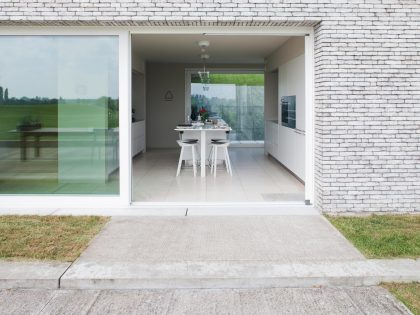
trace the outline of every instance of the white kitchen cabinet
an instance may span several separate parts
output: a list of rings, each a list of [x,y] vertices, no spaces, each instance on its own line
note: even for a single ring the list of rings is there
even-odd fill
[[[272,143],[271,145],[270,128],[270,123],[271,122],[267,121],[265,123],[265,129],[264,146],[264,152],[266,155],[270,154]]]
[[[301,179],[304,180],[305,178],[305,135],[303,131],[298,130],[279,125],[278,134],[279,135],[278,139],[279,143],[278,148],[278,160],[286,167]]]
[[[265,126],[265,152],[276,158],[278,158],[278,125],[277,121],[271,120],[267,120]]]
[[[146,148],[145,133],[145,121],[143,120],[141,121],[133,122],[132,125],[132,155],[133,157],[141,152],[144,152]]]
[[[305,180],[305,135],[304,131],[285,127],[273,120],[267,120],[265,126],[265,152],[276,159],[302,180]]]

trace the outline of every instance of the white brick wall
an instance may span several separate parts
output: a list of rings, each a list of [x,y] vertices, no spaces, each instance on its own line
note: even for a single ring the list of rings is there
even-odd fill
[[[325,211],[420,211],[420,2],[416,0],[190,0],[37,0],[0,0],[0,25],[175,25],[256,25],[315,26],[316,162],[316,204]]]

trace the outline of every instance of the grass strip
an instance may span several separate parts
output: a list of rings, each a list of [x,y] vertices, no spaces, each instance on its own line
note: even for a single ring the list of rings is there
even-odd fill
[[[415,315],[420,315],[420,282],[416,282],[412,283],[385,283],[381,285],[388,290],[408,308]]]
[[[75,260],[88,245],[92,239],[102,228],[109,219],[108,217],[90,216],[0,216],[0,259],[27,260],[53,260],[70,262]]]
[[[420,215],[381,215],[359,216],[335,216],[327,215],[328,220],[368,258],[416,258],[420,257]]]

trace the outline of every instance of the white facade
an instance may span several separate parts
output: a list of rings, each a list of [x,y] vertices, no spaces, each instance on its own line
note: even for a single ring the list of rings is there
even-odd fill
[[[314,86],[306,86],[306,102],[314,100],[313,111],[306,112],[307,122],[306,136],[313,137],[306,144],[306,151],[315,156],[306,158],[306,174],[311,168],[314,172],[313,191],[309,188],[308,195],[313,195],[316,206],[324,211],[419,211],[420,200],[419,147],[420,62],[418,55],[420,40],[418,32],[420,4],[415,0],[402,3],[398,0],[365,2],[305,1],[292,2],[252,1],[194,2],[178,0],[166,3],[135,1],[115,2],[111,1],[92,1],[48,1],[40,3],[21,1],[1,4],[0,27],[1,34],[44,33],[115,33],[120,35],[120,126],[121,196],[107,198],[106,205],[129,205],[130,161],[124,162],[123,156],[131,156],[129,123],[131,119],[128,106],[130,102],[130,49],[129,32],[230,32],[236,34],[241,32],[308,33],[306,49],[310,52],[313,46],[313,58],[306,59],[307,79],[314,75]],[[2,196],[1,204],[21,205],[52,204],[79,205],[84,198],[86,206],[99,204],[90,197],[56,197],[34,196],[27,200],[21,197]],[[36,29],[28,26],[58,26],[69,26],[65,28]],[[73,26],[107,26],[77,30]],[[25,29],[14,27],[18,25],[30,27]],[[283,26],[304,27],[288,29]]]

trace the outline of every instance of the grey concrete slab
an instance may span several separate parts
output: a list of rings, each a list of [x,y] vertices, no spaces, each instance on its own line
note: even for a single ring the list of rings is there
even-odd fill
[[[356,306],[348,295],[341,289],[333,289],[323,288],[325,289],[307,288],[298,290],[284,289],[272,289],[264,290],[264,298],[270,310],[274,310],[273,314],[358,314],[363,312]]]
[[[235,290],[239,296],[239,301],[240,313],[246,315],[252,315],[256,314],[267,315],[271,315],[272,313],[270,308],[267,303],[264,293],[264,289],[255,289],[251,290]]]
[[[387,267],[384,261],[366,260],[360,261],[319,261],[313,262],[287,263],[272,261],[233,261],[219,262],[201,261],[153,263],[81,263],[73,265],[64,275],[61,279],[61,287],[69,289],[127,289],[170,288],[249,288],[282,287],[342,286],[365,286],[376,285],[385,281],[420,281],[420,260],[403,260],[401,267],[392,260]]]
[[[79,216],[87,215],[110,216],[125,216],[123,217],[137,216],[185,216],[186,210],[186,206],[182,206],[174,207],[176,206],[166,207],[153,207],[149,208],[145,207],[137,207],[133,206],[129,208],[108,208],[88,209],[84,208],[80,209],[70,208],[62,208],[58,209],[51,214],[54,215],[70,215]]]
[[[48,302],[42,310],[41,314],[46,315],[72,315],[87,314],[92,307],[99,295],[101,291],[91,290],[56,290],[50,301]]]
[[[242,314],[246,315],[273,314],[388,314],[411,314],[408,310],[385,290],[377,287],[367,288],[297,288],[235,289],[177,290],[108,290],[100,291],[84,290],[80,291],[64,290],[0,290],[0,314],[10,315],[17,314],[76,314],[80,315],[91,314],[97,315],[114,314],[221,314]]]
[[[168,310],[168,314],[178,315],[181,314],[219,314],[217,315],[237,314],[240,308],[240,300],[239,296],[235,290],[175,290],[172,301]]]
[[[405,306],[401,303],[390,293],[386,289],[379,287],[363,287],[361,288],[345,288],[344,290],[359,308],[366,314],[375,314],[379,315],[388,314],[408,314],[410,313]],[[384,312],[385,309],[388,312]]]
[[[58,288],[60,278],[70,265],[70,263],[48,262],[27,262],[5,261],[0,261],[0,289],[17,288],[44,288],[53,289]]]
[[[57,292],[53,290],[0,290],[0,314],[9,315],[24,315],[39,314],[45,306],[53,297]]]
[[[103,290],[88,313],[94,315],[119,314],[125,315],[132,314],[168,314],[167,310],[169,307],[173,293],[173,291],[166,291],[162,290],[158,291],[142,291],[127,290],[123,291],[104,291]]]
[[[192,206],[188,207],[188,216],[223,216],[246,215],[259,216],[272,215],[306,215],[304,216],[313,215],[319,215],[320,213],[316,208],[312,206],[308,206],[301,202],[300,204],[276,205],[253,205],[248,203],[238,206],[239,205],[229,206]]]
[[[201,261],[258,260],[294,261],[325,260],[360,260],[365,258],[321,216],[261,216],[239,217],[114,217],[93,242],[76,263],[83,262],[139,262],[192,261],[197,260]]]

